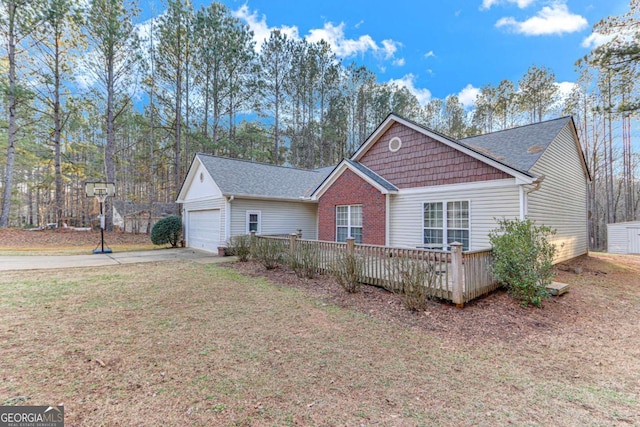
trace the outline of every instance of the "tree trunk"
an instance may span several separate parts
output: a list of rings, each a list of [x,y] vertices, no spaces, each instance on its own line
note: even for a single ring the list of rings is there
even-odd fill
[[[107,98],[106,125],[107,131],[105,153],[105,165],[106,181],[116,183],[116,172],[114,154],[115,156],[115,127],[114,123],[115,119],[114,104],[114,68],[115,54],[112,52],[107,58]],[[105,206],[105,228],[110,231],[113,230],[113,211],[108,197]]]
[[[60,39],[56,36],[55,44],[54,71],[54,159],[55,181],[55,195],[56,217],[56,222],[60,228],[62,225],[63,207],[64,203],[63,196],[63,186],[61,164],[61,133],[62,129],[60,91],[61,84],[60,79]]]
[[[8,78],[9,82],[7,101],[8,120],[7,149],[7,154],[3,190],[2,212],[0,216],[0,228],[7,228],[9,224],[9,220],[11,205],[11,200],[13,181],[13,173],[15,162],[16,122],[17,118],[16,71],[16,37],[15,32],[16,4],[12,0],[8,5],[8,27],[7,44],[9,68]]]

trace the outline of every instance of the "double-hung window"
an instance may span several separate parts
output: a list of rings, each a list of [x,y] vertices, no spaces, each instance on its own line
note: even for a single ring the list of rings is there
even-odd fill
[[[261,211],[246,211],[246,233],[248,234],[254,230],[259,235],[261,231]]]
[[[346,206],[336,206],[336,241],[341,242],[346,242],[347,238],[352,237],[354,238],[356,243],[362,243],[362,205],[350,205]]]
[[[423,228],[423,242],[426,248],[446,248],[449,244],[457,241],[463,244],[463,250],[469,250],[470,244],[470,240],[469,201],[453,201],[449,202],[430,202],[424,203]]]

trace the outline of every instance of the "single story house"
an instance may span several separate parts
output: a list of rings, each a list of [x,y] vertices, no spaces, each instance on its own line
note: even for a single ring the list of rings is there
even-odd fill
[[[588,253],[586,194],[590,177],[572,118],[565,117],[459,140],[453,139],[391,113],[349,159],[345,159],[335,167],[309,171],[273,166],[198,154],[194,159],[177,201],[183,204],[187,245],[214,251],[213,241],[223,244],[229,236],[246,233],[253,229],[262,234],[289,233],[302,229],[304,238],[343,242],[348,236],[360,243],[401,247],[447,248],[453,241],[462,242],[464,251],[490,248],[488,233],[496,227],[498,218],[529,218],[558,230],[553,239],[559,249],[557,262]],[[208,244],[201,244],[203,236],[217,236]],[[208,215],[209,222],[199,220]]]
[[[640,254],[640,221],[628,221],[630,222],[612,223],[607,225],[607,237],[608,246],[607,250],[609,253],[622,254]]]

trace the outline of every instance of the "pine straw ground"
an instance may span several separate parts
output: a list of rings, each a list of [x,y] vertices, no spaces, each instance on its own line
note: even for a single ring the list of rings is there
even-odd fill
[[[7,272],[0,279],[0,404],[64,405],[66,426],[281,426],[556,425],[640,425],[640,258],[595,254],[574,262],[582,268],[581,274],[560,270],[558,280],[573,284],[569,294],[550,300],[543,309],[522,308],[501,291],[460,309],[432,301],[425,312],[414,314],[405,311],[398,296],[365,286],[359,294],[347,295],[328,278],[301,280],[283,268],[269,273],[253,262],[222,265],[177,262],[35,272]]]
[[[68,229],[30,231],[12,228],[0,229],[0,255],[30,255],[85,254],[89,253],[101,243],[100,230],[84,231],[75,231]],[[116,251],[145,250],[159,248],[151,243],[150,236],[145,234],[136,234],[106,231],[104,235],[105,247],[109,247]]]

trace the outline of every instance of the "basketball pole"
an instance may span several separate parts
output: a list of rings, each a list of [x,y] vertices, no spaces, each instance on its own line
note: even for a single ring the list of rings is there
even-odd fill
[[[103,201],[101,197],[100,202],[100,209],[101,229],[101,252],[104,253],[104,232],[105,220],[103,210],[104,201]]]
[[[101,237],[99,245],[100,249],[94,249],[93,254],[103,254],[113,252],[109,247],[105,248],[104,231],[106,227],[105,208],[105,204],[107,197],[111,197],[115,196],[115,184],[108,182],[85,182],[85,193],[87,197],[95,197],[98,199],[100,206],[99,210],[100,214],[100,231]]]

